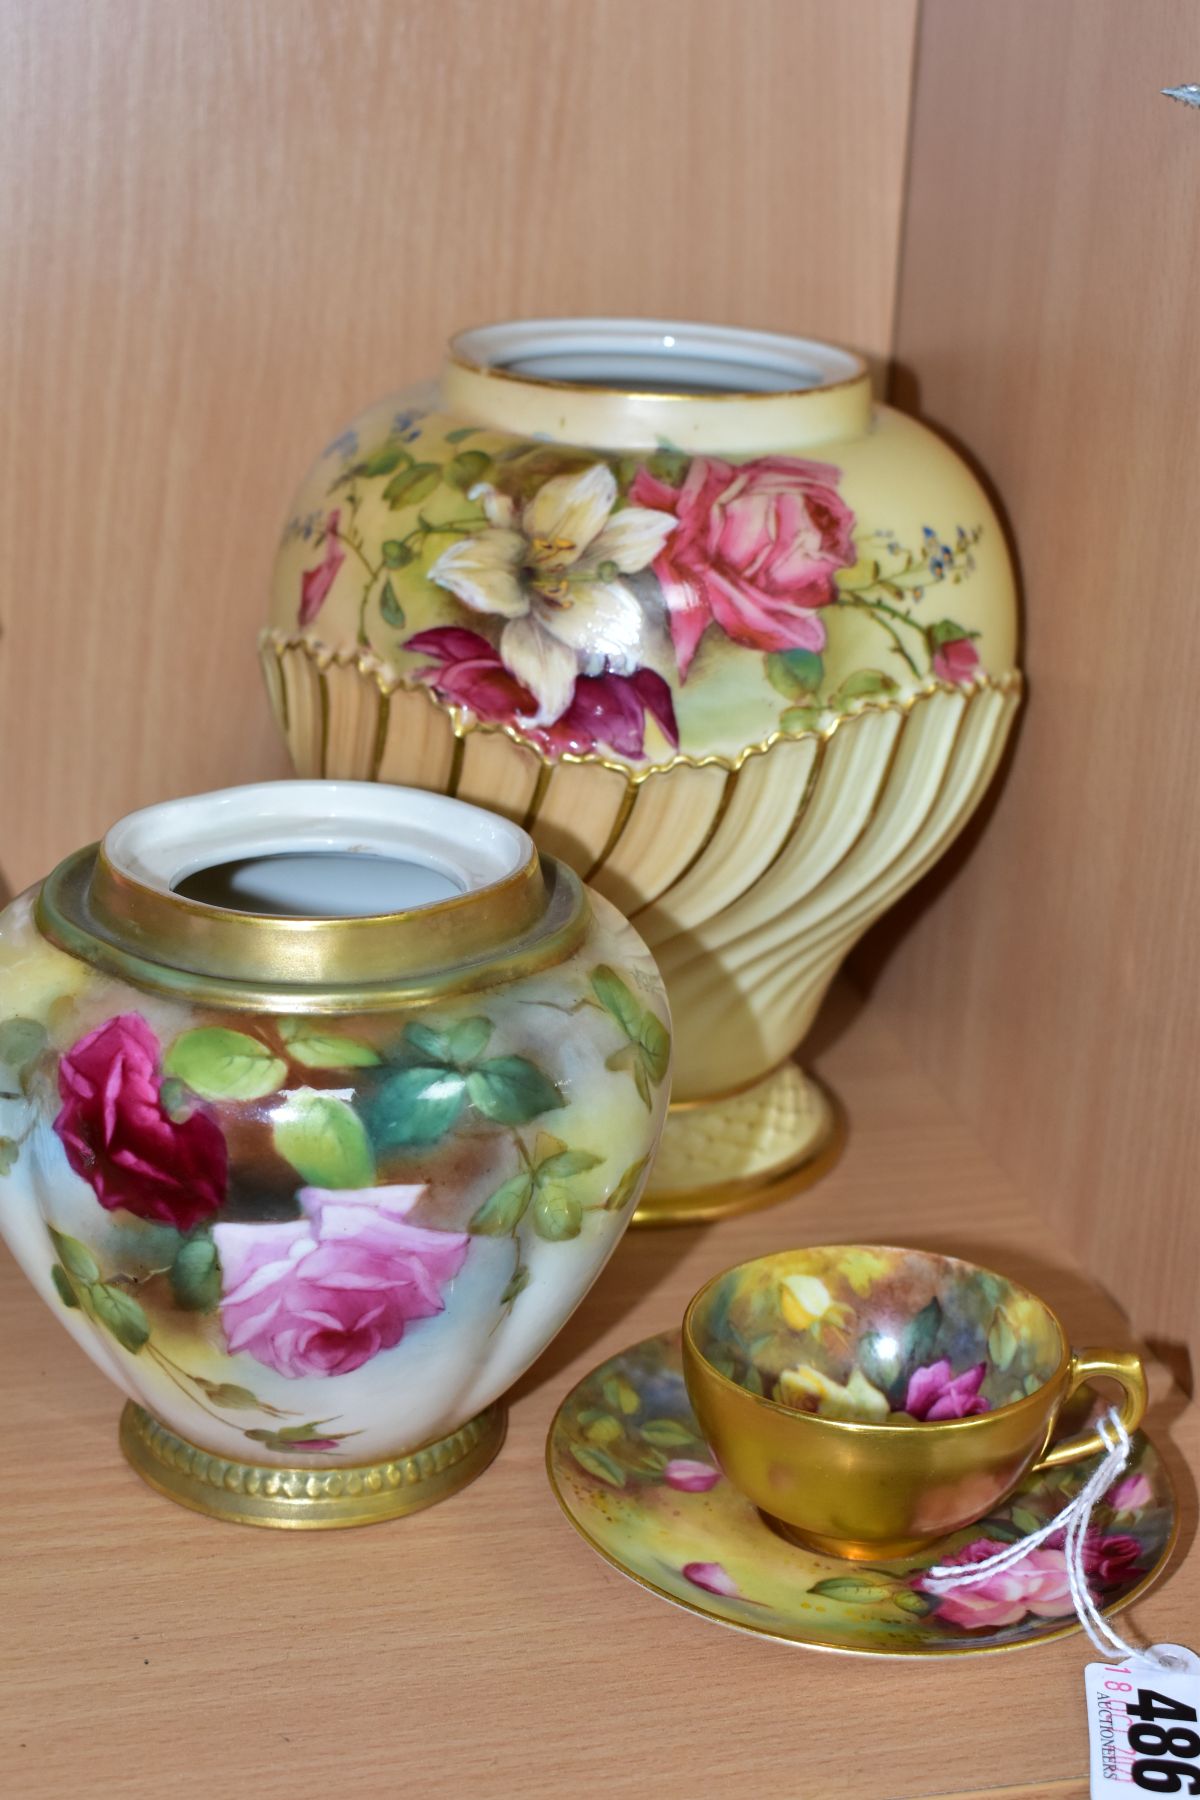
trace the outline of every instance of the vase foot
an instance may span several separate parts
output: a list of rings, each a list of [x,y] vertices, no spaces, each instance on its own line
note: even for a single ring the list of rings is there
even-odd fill
[[[727,1095],[672,1104],[646,1192],[634,1214],[633,1225],[652,1226],[706,1222],[779,1203],[817,1181],[838,1160],[846,1132],[840,1108],[823,1084],[789,1060],[748,1088]]]
[[[173,1433],[141,1407],[129,1401],[121,1414],[120,1447],[132,1467],[152,1488],[183,1505],[214,1518],[272,1528],[323,1529],[358,1526],[403,1516],[450,1497],[477,1477],[492,1461],[504,1440],[508,1409],[498,1401],[446,1436],[390,1460],[341,1467],[255,1464],[214,1456]]]

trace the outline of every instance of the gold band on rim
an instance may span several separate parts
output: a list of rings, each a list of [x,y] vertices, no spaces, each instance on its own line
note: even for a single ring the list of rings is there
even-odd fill
[[[87,910],[99,933],[137,953],[193,973],[254,982],[264,980],[366,982],[427,974],[454,962],[467,962],[531,932],[546,909],[546,886],[536,850],[521,869],[491,885],[400,912],[362,916],[292,917],[245,912],[193,899],[137,881],[113,866],[102,843],[96,850],[87,887]]]
[[[591,916],[585,890],[572,870],[551,858],[535,858],[512,878],[461,896],[398,914],[330,919],[294,919],[239,913],[159,892],[114,874],[95,844],[64,860],[43,883],[35,906],[38,928],[56,947],[136,986],[238,1010],[337,1013],[406,1007],[518,978],[565,960],[583,939]]]

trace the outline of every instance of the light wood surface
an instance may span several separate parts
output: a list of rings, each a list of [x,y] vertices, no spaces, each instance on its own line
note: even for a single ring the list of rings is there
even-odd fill
[[[749,1254],[808,1241],[906,1241],[968,1254],[1030,1282],[1059,1308],[1077,1342],[1128,1341],[1124,1325],[871,1012],[843,994],[820,1066],[848,1106],[853,1131],[845,1161],[819,1188],[774,1210],[711,1228],[628,1235],[590,1297],[515,1393],[507,1444],[494,1468],[456,1499],[407,1520],[354,1532],[294,1536],[208,1522],[153,1495],[122,1465],[115,1442],[119,1397],[56,1324],[5,1256],[0,1272],[0,1335],[9,1472],[0,1526],[5,1605],[0,1647],[0,1768],[20,1800],[157,1800],[232,1793],[282,1800],[328,1792],[441,1797],[754,1796],[756,1800],[891,1800],[919,1796],[1080,1800],[1087,1790],[1080,1636],[1012,1654],[930,1665],[816,1654],[718,1629],[626,1582],[597,1558],[560,1515],[543,1473],[544,1436],[560,1398],[597,1360],[680,1319],[685,1301],[707,1276]],[[1129,1631],[1172,1641],[1193,1637],[1200,1604],[1198,1564],[1181,1560],[1195,1533],[1200,1417],[1156,1369],[1150,1428],[1183,1497],[1183,1549],[1165,1580],[1124,1617]]]
[[[992,815],[900,920],[886,921],[858,966],[910,1045],[990,1151],[1182,1371],[1200,1349],[1200,1208],[1196,1207],[1200,845],[1196,824],[1200,665],[1195,541],[1200,470],[1200,206],[1200,113],[1160,96],[1159,88],[1197,79],[1200,26],[1192,0],[1009,0],[994,6],[928,0],[923,8],[897,342],[899,397],[965,440],[992,476],[1010,515],[1026,587],[1028,701],[1005,786]]]
[[[5,0],[0,0],[0,534],[0,875],[16,890],[135,804],[285,770],[254,663],[273,550],[291,492],[315,453],[366,401],[435,370],[450,330],[490,318],[556,311],[663,313],[829,334],[882,357],[890,344],[915,0],[593,0]]]

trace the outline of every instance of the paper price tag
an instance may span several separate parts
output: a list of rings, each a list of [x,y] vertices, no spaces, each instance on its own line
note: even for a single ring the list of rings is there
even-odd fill
[[[1176,1665],[1168,1670],[1141,1658],[1131,1658],[1120,1664],[1090,1663],[1084,1670],[1090,1745],[1090,1800],[1128,1800],[1132,1793],[1200,1795],[1200,1658],[1181,1646],[1157,1645],[1155,1651],[1173,1659]]]

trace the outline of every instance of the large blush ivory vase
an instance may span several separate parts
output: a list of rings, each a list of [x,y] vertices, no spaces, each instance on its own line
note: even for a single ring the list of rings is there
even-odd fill
[[[995,770],[1019,700],[1014,583],[1002,533],[984,491],[960,457],[920,422],[873,402],[866,367],[851,353],[821,343],[716,327],[614,320],[555,320],[484,327],[454,340],[439,385],[380,401],[328,446],[304,482],[283,536],[262,657],[273,705],[300,773],[400,781],[462,796],[513,818],[636,922],[666,978],[677,1033],[672,1109],[639,1219],[711,1217],[789,1191],[828,1160],[838,1132],[830,1098],[793,1060],[840,962],[862,932],[940,857],[979,803]]]

